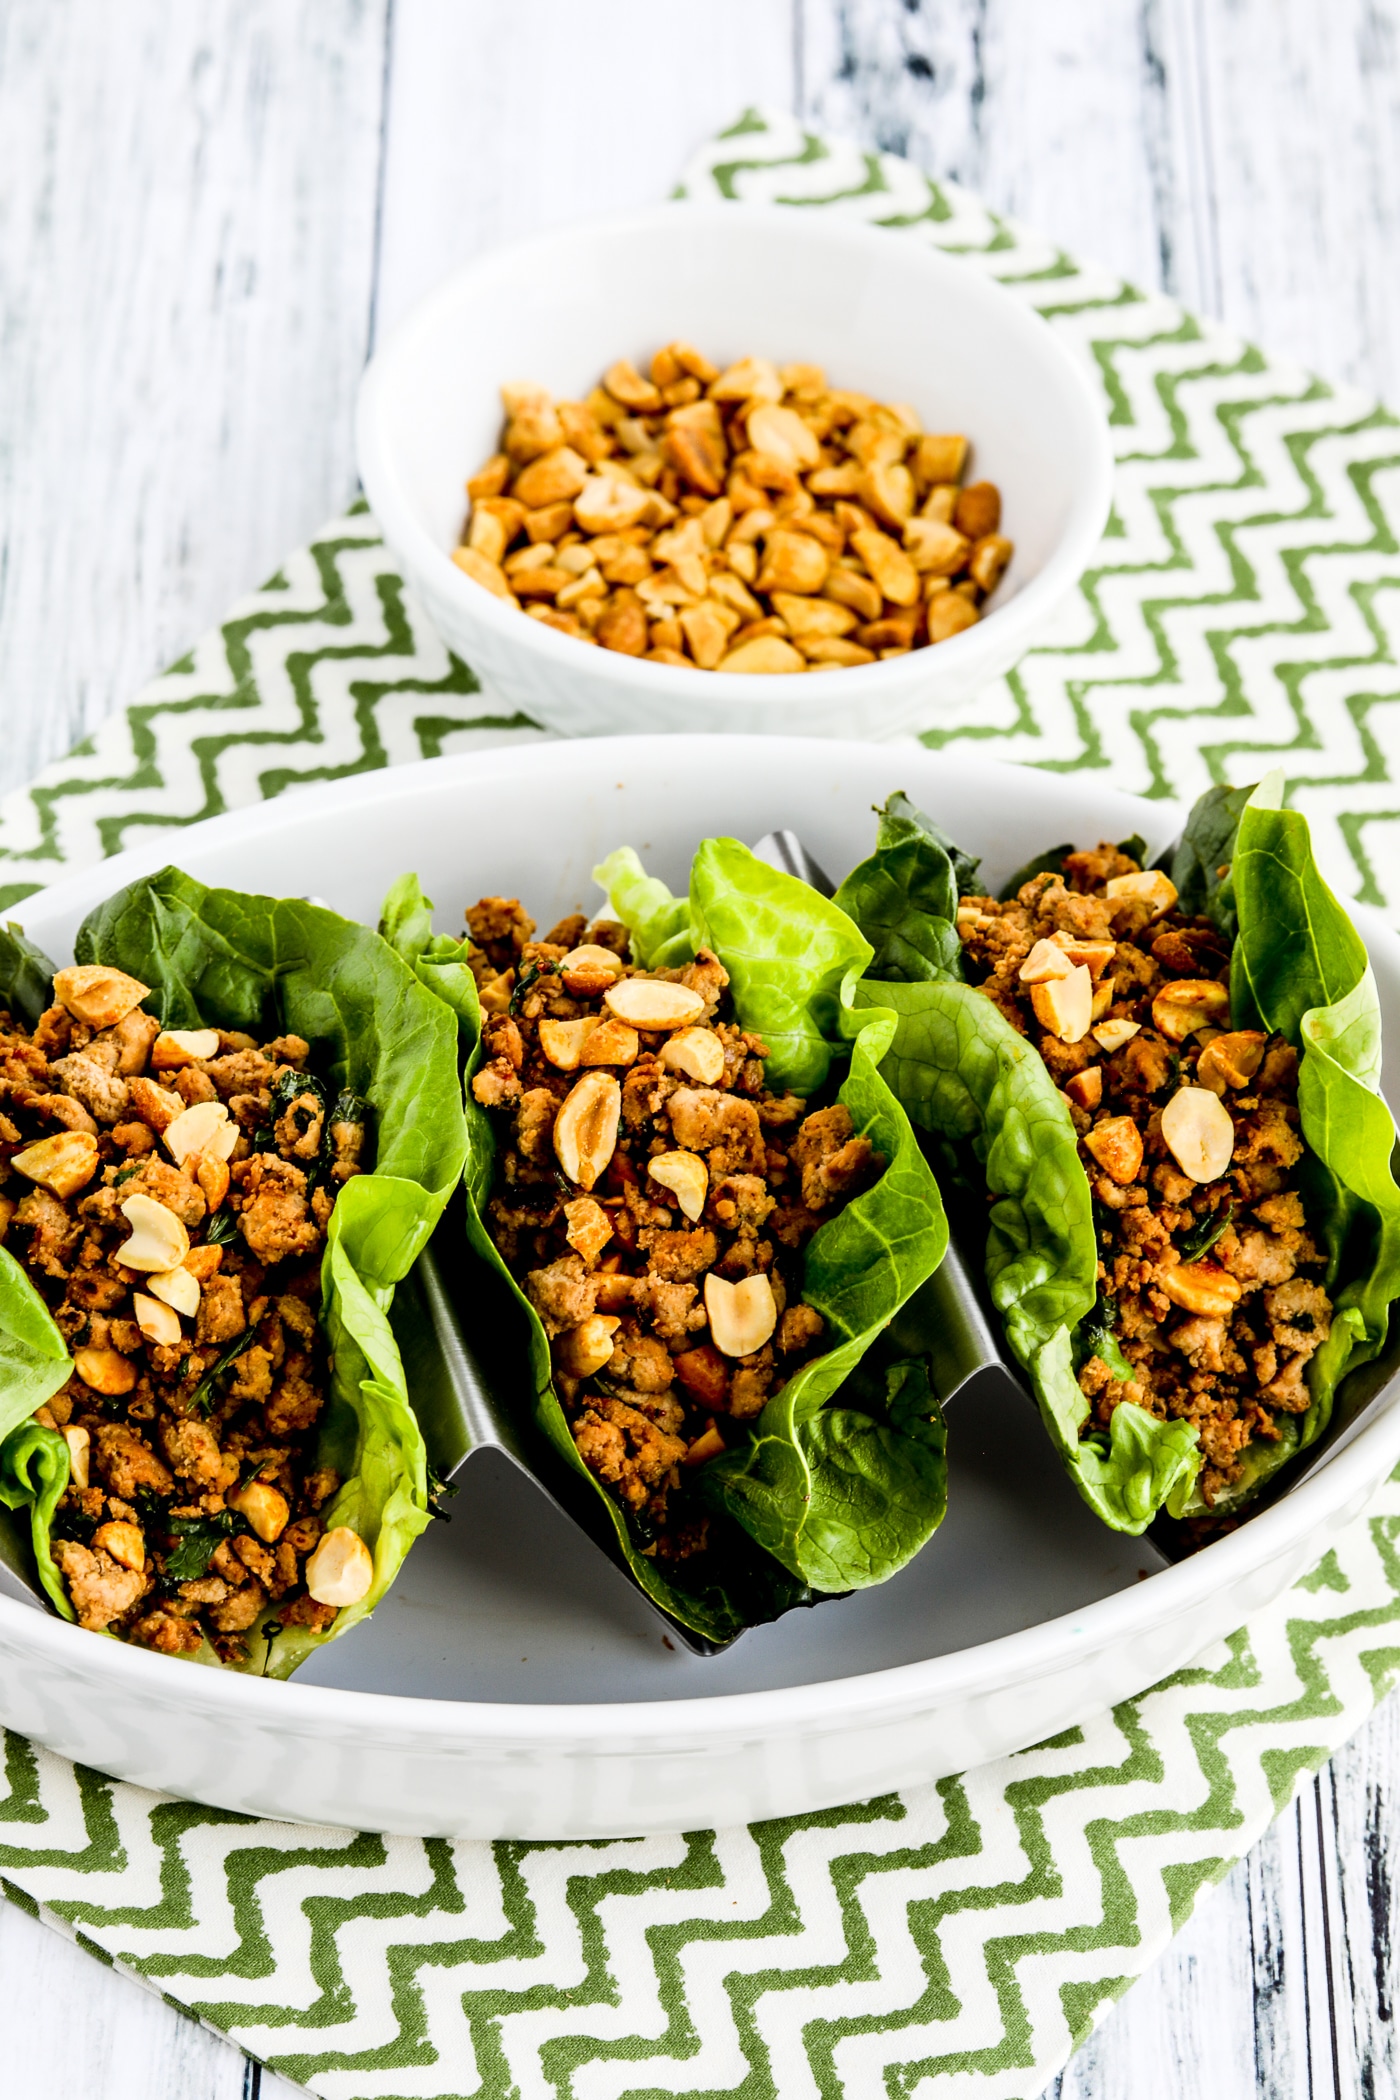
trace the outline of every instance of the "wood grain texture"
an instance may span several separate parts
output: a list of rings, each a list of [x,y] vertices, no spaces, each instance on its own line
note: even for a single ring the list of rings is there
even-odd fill
[[[664,195],[690,147],[750,102],[796,103],[810,120],[904,152],[1141,283],[1161,286],[1317,369],[1400,399],[1400,12],[1390,0],[1035,0],[713,0],[702,16],[640,0],[126,0],[0,0],[0,603],[1,787],[20,781],[123,700],[351,492],[351,401],[366,348],[435,278],[487,245],[574,217]],[[1052,2088],[1062,2100],[1383,2100],[1400,2092],[1393,1909],[1400,1868],[1400,1710],[1390,1701],[1221,1887]],[[0,1904],[0,1978],[6,2014],[6,2089],[44,2099],[289,2100],[294,2091],[47,1929]]]
[[[388,327],[442,275],[484,249],[573,219],[653,204],[669,193],[688,154],[752,102],[791,106],[795,91],[793,19],[789,0],[709,0],[701,21],[639,0],[394,0],[378,302],[379,326]]]
[[[0,749],[0,790],[21,783],[121,703],[353,493],[350,412],[369,333],[386,0],[148,0],[116,10],[97,0],[12,0],[0,10],[0,607],[0,680],[8,732]]]

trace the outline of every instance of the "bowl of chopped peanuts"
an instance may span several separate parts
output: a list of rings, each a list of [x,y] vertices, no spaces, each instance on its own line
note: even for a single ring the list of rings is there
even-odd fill
[[[1109,513],[1113,459],[1103,410],[1072,352],[1025,302],[969,262],[888,231],[782,208],[671,204],[641,214],[571,227],[490,254],[448,280],[403,323],[367,368],[358,406],[359,472],[372,509],[429,617],[494,698],[563,734],[718,732],[879,737],[926,726],[1012,666],[1042,634],[1087,563]]]

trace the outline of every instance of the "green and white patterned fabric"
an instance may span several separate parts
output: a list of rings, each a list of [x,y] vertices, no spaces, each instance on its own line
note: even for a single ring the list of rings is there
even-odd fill
[[[1016,2099],[1035,2094],[1213,1885],[1386,1691],[1400,1663],[1400,1474],[1310,1576],[1258,1620],[1165,1684],[1036,1750],[919,1791],[750,1828],[597,1845],[421,1842],[252,1822],[102,1779],[10,1737],[0,1809],[0,1877],[6,1892],[327,2100],[743,2095]],[[1112,525],[1053,637],[974,704],[930,722],[923,737],[1059,770],[1097,769],[1118,788],[1183,796],[1282,761],[1342,894],[1400,906],[1400,801],[1392,781],[1400,441],[1392,417],[1064,254],[899,160],[811,137],[787,117],[750,116],[696,158],[684,191],[850,212],[967,255],[1047,315],[1097,376],[1111,413],[1119,464]],[[540,732],[498,712],[425,624],[363,511],[336,522],[96,737],[0,809],[0,905],[142,837],[313,781]]]

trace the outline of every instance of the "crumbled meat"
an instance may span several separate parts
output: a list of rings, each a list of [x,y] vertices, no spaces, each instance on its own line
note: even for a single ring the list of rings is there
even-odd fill
[[[54,1543],[53,1555],[62,1574],[80,1626],[87,1630],[104,1630],[131,1610],[149,1587],[146,1574],[128,1569],[99,1548],[96,1552],[76,1541],[61,1539]]]
[[[552,1338],[577,1325],[594,1311],[598,1289],[597,1279],[587,1271],[578,1255],[568,1255],[528,1274],[525,1280],[526,1293],[539,1315],[547,1335]]]
[[[219,1346],[243,1331],[246,1325],[242,1294],[237,1279],[230,1275],[215,1274],[203,1285],[195,1329],[197,1342]]]
[[[104,1422],[96,1429],[93,1441],[93,1467],[110,1491],[129,1501],[144,1487],[161,1494],[168,1494],[173,1488],[173,1476],[140,1434],[125,1424]]]
[[[317,1249],[323,1236],[310,1211],[305,1174],[294,1164],[269,1153],[242,1162],[239,1171],[243,1202],[239,1227],[252,1254],[265,1265],[303,1257]]]
[[[1258,1073],[1223,1091],[1235,1133],[1234,1155],[1218,1182],[1198,1185],[1173,1156],[1162,1130],[1162,1111],[1178,1087],[1195,1084],[1203,1037],[1169,1038],[1157,1028],[1154,1003],[1166,984],[1181,979],[1229,984],[1228,942],[1212,924],[1132,896],[1108,899],[1103,884],[1136,866],[1119,848],[1066,854],[1062,875],[1037,875],[1007,905],[989,897],[961,900],[958,929],[973,974],[1019,1032],[1035,1043],[1058,1085],[1080,1070],[1097,1072],[1094,1111],[1067,1100],[1095,1201],[1103,1296],[1132,1376],[1117,1376],[1099,1354],[1090,1354],[1077,1375],[1090,1407],[1082,1434],[1096,1433],[1125,1402],[1195,1427],[1203,1457],[1200,1491],[1210,1506],[1241,1476],[1241,1455],[1253,1440],[1277,1438],[1279,1418],[1310,1405],[1305,1366],[1331,1326],[1322,1254],[1309,1234],[1296,1172],[1304,1154],[1297,1104],[1298,1054],[1282,1037],[1269,1038]],[[1068,1044],[1042,1030],[1018,970],[1035,942],[1058,933],[1115,946],[1093,958],[1099,989],[1095,1018],[1132,1023],[1136,1031],[1121,1048],[1104,1052],[1093,1031]],[[1128,1122],[1141,1142],[1140,1162],[1133,1171],[1134,1148],[1095,1136],[1101,1123]],[[781,1243],[792,1228],[781,1205],[767,1228]],[[803,1201],[816,1210],[804,1168]],[[1211,1091],[1222,1094],[1216,1062]]]
[[[608,1042],[623,1054],[607,1068],[621,1085],[620,1122],[612,1154],[585,1195],[565,1178],[552,1141],[559,1109],[588,1067],[586,1035],[581,1071],[563,1070],[543,1054],[541,1023],[604,1018],[605,985],[565,984],[555,966],[567,947],[595,941],[624,961],[624,975],[647,975],[630,963],[626,929],[561,921],[541,943],[515,899],[486,898],[468,913],[479,983],[489,969],[516,982],[509,1015],[502,1000],[483,1027],[484,1061],[473,1082],[477,1100],[498,1115],[499,1176],[485,1213],[494,1242],[540,1317],[559,1364],[558,1390],[582,1461],[635,1519],[638,1547],[670,1563],[708,1552],[713,1528],[694,1491],[704,1465],[721,1449],[743,1443],[770,1396],[803,1360],[828,1344],[825,1323],[802,1299],[804,1248],[821,1223],[882,1172],[884,1163],[842,1110],[766,1087],[767,1044],[732,1017],[728,972],[711,950],[654,975],[699,993],[703,1010],[686,1028],[710,1041],[674,1055],[659,1030]],[[778,1321],[774,1341],[743,1362],[729,1363],[709,1339],[705,1285],[711,1276],[730,1282],[767,1276]],[[678,1151],[705,1170],[680,1192],[649,1171],[660,1155]],[[601,1336],[573,1333],[598,1314],[612,1352],[600,1369],[581,1378],[571,1367]]]

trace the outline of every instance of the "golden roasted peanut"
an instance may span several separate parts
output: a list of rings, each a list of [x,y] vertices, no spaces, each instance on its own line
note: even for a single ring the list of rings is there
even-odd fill
[[[272,1544],[280,1537],[290,1519],[290,1510],[287,1500],[277,1488],[260,1479],[254,1479],[227,1498],[228,1505],[243,1515],[258,1538],[266,1544]]]
[[[758,674],[782,674],[805,671],[806,663],[801,653],[779,635],[765,634],[742,642],[722,659],[716,668],[723,672]]]
[[[745,507],[732,528],[726,542],[726,551],[731,552],[738,547],[755,541],[777,524],[777,514],[763,502],[759,506],[749,505]],[[737,510],[740,506],[731,485],[731,496]]]
[[[965,630],[978,622],[980,616],[977,608],[957,592],[944,589],[929,598],[927,617],[927,629],[930,643],[942,642]]]
[[[819,467],[807,476],[807,486],[812,495],[831,498],[855,496],[859,490],[862,470],[857,461],[849,460],[833,466]]]
[[[915,568],[922,574],[950,577],[957,574],[966,564],[970,550],[969,544],[963,536],[951,527],[928,517],[911,517],[904,526],[904,547]]]
[[[525,507],[512,497],[499,496],[480,500],[474,505],[473,514],[482,513],[495,517],[503,528],[507,545],[515,538],[526,516]],[[471,544],[470,535],[467,543]]]
[[[551,563],[545,562],[520,571],[510,579],[516,594],[520,599],[554,599],[574,581],[567,571],[554,568]],[[601,577],[598,581],[601,590]]]
[[[186,1317],[193,1317],[198,1313],[201,1297],[201,1284],[189,1268],[183,1266],[166,1271],[153,1273],[148,1276],[148,1287],[153,1296]]]
[[[520,407],[510,419],[505,432],[504,448],[511,461],[523,464],[561,446],[565,438],[563,425],[549,397],[541,395]]]
[[[111,1348],[83,1347],[75,1353],[74,1364],[79,1376],[93,1390],[109,1397],[121,1396],[131,1391],[137,1383],[138,1371],[131,1359]]]
[[[704,669],[715,669],[725,652],[729,638],[740,623],[740,615],[725,604],[706,598],[699,605],[681,610],[679,621],[692,656],[698,666]]]
[[[972,483],[960,490],[954,507],[954,524],[969,540],[976,541],[998,531],[1001,511],[1000,496],[996,486],[987,482]]]
[[[798,646],[808,662],[809,670],[815,671],[858,666],[877,660],[872,650],[850,640],[838,637],[802,638]]]
[[[1099,1023],[1107,1013],[1113,1002],[1114,990],[1112,979],[1103,979],[1094,986],[1092,1008],[1092,1020]]]
[[[466,493],[474,505],[485,498],[497,496],[504,490],[511,472],[511,462],[504,453],[497,453],[476,473],[466,481]]]
[[[607,457],[613,448],[613,443],[589,408],[585,404],[574,402],[557,403],[557,410],[565,442],[591,463]]]
[[[618,476],[595,474],[586,479],[574,497],[573,512],[578,528],[589,535],[622,532],[638,524],[650,509],[650,492]]]
[[[989,595],[996,589],[1012,558],[1015,549],[1011,541],[994,533],[983,537],[974,543],[967,565],[971,578],[985,594]]]
[[[532,461],[517,476],[512,491],[515,498],[529,510],[576,499],[590,478],[589,463],[569,446],[560,445]]]
[[[133,1011],[148,994],[150,988],[124,972],[102,964],[85,964],[59,969],[52,983],[55,997],[74,1018],[96,1029],[112,1028]]]
[[[368,1548],[351,1528],[341,1525],[327,1531],[305,1563],[305,1576],[308,1592],[315,1602],[343,1608],[359,1603],[368,1593],[373,1583],[374,1564]]]
[[[1230,997],[1226,987],[1214,981],[1182,979],[1169,982],[1154,998],[1152,1008],[1153,1025],[1170,1041],[1179,1044],[1201,1027],[1218,1026],[1229,1013]]]
[[[851,536],[852,551],[860,558],[885,599],[897,606],[911,607],[917,604],[919,596],[919,579],[912,562],[895,540],[875,529],[858,529]]]
[[[958,491],[955,486],[936,485],[929,490],[918,514],[923,518],[935,521],[946,526],[951,526]]]
[[[473,512],[469,525],[467,547],[487,562],[498,565],[502,562],[508,543],[505,527],[500,518],[490,512],[477,508]]]
[[[712,1421],[687,1448],[679,1463],[686,1467],[698,1466],[721,1454],[726,1448],[723,1437],[716,1424]]]
[[[794,410],[764,402],[750,412],[747,421],[748,442],[754,449],[801,473],[819,467],[822,457],[820,444],[807,423]]]
[[[579,1061],[581,1067],[629,1066],[636,1061],[639,1049],[639,1040],[636,1030],[615,1019],[603,1019],[583,1038]]]
[[[1151,906],[1153,919],[1159,917],[1176,905],[1178,894],[1175,886],[1161,870],[1150,869],[1109,878],[1105,885],[1105,895],[1109,900],[1134,899],[1145,901]]]
[[[703,428],[683,425],[668,430],[665,441],[665,452],[682,479],[701,496],[719,498],[725,486],[725,461],[723,438]]]
[[[117,1259],[127,1268],[144,1272],[161,1272],[181,1266],[191,1249],[188,1234],[181,1220],[167,1207],[151,1197],[138,1193],[127,1198],[119,1207],[132,1229],[131,1237],[117,1251]]]
[[[724,550],[724,558],[733,574],[746,584],[755,584],[758,571],[758,553],[755,545],[744,543],[734,543],[732,539]],[[714,581],[719,579],[712,579],[712,590]]]
[[[830,567],[830,556],[820,542],[806,533],[776,528],[766,536],[763,564],[757,580],[758,590],[774,592],[783,591],[810,594],[820,591]]]
[[[61,1431],[68,1450],[71,1485],[84,1490],[90,1482],[90,1432],[80,1425],[69,1424]]]
[[[13,1199],[0,1192],[0,1244],[4,1241],[5,1235],[12,1220],[17,1206]]]
[[[565,1203],[563,1209],[566,1225],[566,1239],[571,1247],[589,1267],[596,1260],[613,1235],[612,1223],[607,1212],[592,1197],[577,1197]]]
[[[607,596],[608,588],[597,568],[590,568],[569,582],[559,587],[555,594],[556,607],[567,611],[578,609],[587,598],[594,598],[601,603]],[[556,570],[556,574],[569,572]]]
[[[1162,1113],[1161,1127],[1164,1140],[1184,1175],[1204,1185],[1218,1179],[1228,1170],[1235,1145],[1235,1129],[1228,1111],[1213,1092],[1198,1086],[1185,1086],[1172,1096]]]
[[[217,1057],[219,1045],[218,1030],[210,1029],[161,1031],[152,1044],[149,1061],[152,1070],[176,1069]]]
[[[171,1306],[136,1290],[133,1294],[133,1311],[138,1326],[144,1338],[155,1345],[172,1347],[180,1344],[182,1333],[178,1315]]]
[[[499,389],[501,401],[508,420],[512,420],[522,412],[548,403],[551,397],[547,389],[535,381],[504,382]]]
[[[218,1210],[227,1195],[231,1177],[227,1161],[213,1152],[200,1155],[194,1163],[195,1179],[205,1197],[208,1209],[211,1213]]]
[[[1083,1138],[1084,1146],[1114,1182],[1126,1185],[1135,1180],[1143,1162],[1143,1142],[1141,1132],[1131,1117],[1122,1116],[1107,1118],[1093,1127]]]
[[[715,401],[735,401],[748,400],[780,402],[784,391],[783,384],[775,365],[765,358],[746,357],[727,367],[709,386],[710,398]]]
[[[1227,1089],[1243,1087],[1254,1077],[1262,1060],[1267,1040],[1262,1033],[1255,1031],[1233,1031],[1215,1036],[1202,1051],[1196,1066],[1196,1083],[1221,1096]]]
[[[704,1012],[705,1002],[701,994],[690,986],[660,978],[634,976],[619,980],[604,995],[604,1004],[612,1015],[630,1027],[644,1031],[667,1032],[689,1026],[700,1020]]]
[[[552,1351],[556,1368],[572,1378],[584,1378],[594,1375],[604,1368],[614,1353],[613,1335],[621,1323],[617,1316],[594,1313],[556,1339]]]
[[[706,548],[712,551],[721,548],[733,522],[733,506],[728,496],[723,496],[709,504],[700,515],[701,530]]]
[[[209,1100],[195,1103],[184,1109],[167,1126],[162,1134],[163,1141],[176,1163],[182,1165],[198,1155],[208,1153],[225,1160],[231,1157],[239,1137],[239,1127],[230,1117],[227,1106],[221,1101]]]
[[[823,587],[823,597],[851,609],[864,623],[879,619],[883,602],[879,588],[869,575],[858,569],[835,563],[829,572]]]
[[[779,1313],[768,1276],[760,1271],[734,1285],[710,1270],[704,1280],[704,1300],[714,1346],[726,1357],[741,1358],[756,1353],[773,1336]]]
[[[593,1070],[577,1081],[558,1111],[553,1128],[553,1144],[556,1157],[567,1178],[585,1192],[590,1191],[610,1163],[616,1146],[621,1110],[621,1091],[618,1081],[608,1072]]]
[[[647,647],[647,621],[645,608],[633,590],[624,589],[618,591],[608,604],[594,631],[599,645],[617,652],[635,656],[644,655]]]
[[[499,564],[487,560],[473,549],[459,546],[452,551],[452,560],[469,578],[496,596],[515,604],[515,596]]]
[[[670,1070],[681,1072],[704,1086],[714,1086],[722,1076],[724,1069],[724,1050],[720,1039],[712,1030],[702,1027],[686,1027],[669,1036],[660,1053],[663,1066]]]
[[[1085,964],[1096,982],[1101,979],[1106,968],[1113,962],[1116,952],[1116,944],[1110,940],[1096,941],[1065,936],[1065,950],[1073,962]]]
[[[18,1173],[62,1199],[74,1195],[91,1181],[98,1169],[98,1140],[88,1132],[64,1130],[26,1147],[11,1158],[11,1165]]]
[[[693,1153],[682,1150],[672,1150],[651,1159],[648,1164],[648,1175],[672,1194],[685,1217],[693,1222],[699,1219],[704,1209],[708,1193],[708,1171],[703,1160]]]
[[[1113,1054],[1140,1032],[1140,1024],[1123,1018],[1103,1020],[1091,1030],[1094,1039],[1107,1054]]]
[[[806,639],[841,637],[848,634],[856,623],[856,615],[852,609],[823,597],[812,597],[782,592],[773,592],[774,609],[787,625],[793,638],[800,643]]]
[[[590,997],[602,992],[624,972],[625,965],[621,957],[613,950],[594,943],[585,943],[572,949],[560,959],[559,970],[566,990],[575,997]]]
[[[735,612],[743,620],[761,619],[764,615],[760,601],[754,597],[743,580],[736,574],[721,572],[711,576],[709,582],[709,596]],[[730,559],[735,551],[754,557],[754,572],[756,576],[756,550],[750,547],[737,550],[727,550],[726,559]]]
[[[862,469],[857,491],[861,501],[873,514],[878,522],[893,533],[902,534],[913,513],[915,498],[913,479],[908,470],[899,460],[891,463],[876,463]]]
[[[1017,972],[1019,981],[1028,984],[1044,983],[1069,977],[1076,965],[1063,945],[1053,939],[1037,939]]]
[[[1063,1091],[1080,1107],[1091,1112],[1101,1105],[1103,1090],[1103,1069],[1096,1065],[1087,1067],[1067,1079]]]
[[[934,484],[957,484],[961,479],[966,461],[968,442],[964,436],[949,434],[926,434],[919,439],[913,454],[913,465],[916,478],[924,488]]]
[[[885,414],[877,407],[873,407],[869,415],[852,427],[845,440],[848,449],[863,468],[881,464],[891,464],[902,461],[908,446],[908,436],[896,419]]]
[[[139,1527],[126,1520],[113,1520],[100,1525],[93,1533],[92,1544],[95,1549],[104,1551],[114,1560],[131,1571],[139,1573],[145,1570],[146,1560],[143,1535]]]
[[[1241,1295],[1241,1286],[1234,1277],[1214,1263],[1202,1261],[1160,1270],[1156,1278],[1157,1285],[1173,1303],[1192,1313],[1219,1318],[1228,1317]]]
[[[683,372],[698,379],[703,386],[711,385],[719,376],[719,370],[693,346],[683,340],[677,340],[668,346],[672,356]]]
[[[583,1045],[600,1024],[598,1016],[586,1016],[580,1019],[565,1021],[542,1019],[538,1024],[538,1040],[544,1056],[556,1069],[567,1071],[576,1069],[580,1062]]]
[[[1072,1044],[1078,1041],[1088,1032],[1092,1018],[1093,987],[1089,971],[1083,965],[1073,966],[1066,977],[1032,983],[1031,998],[1034,1012],[1043,1027],[1061,1041]]]
[[[658,386],[641,375],[629,360],[620,359],[609,368],[603,379],[603,386],[615,401],[636,412],[653,413],[661,409],[662,403]]]

